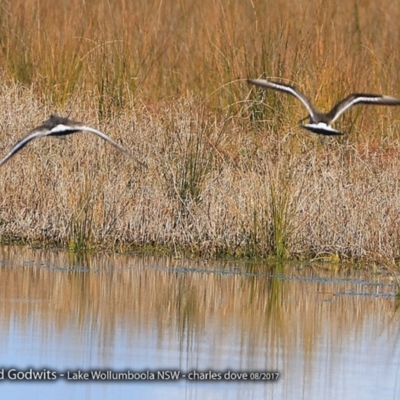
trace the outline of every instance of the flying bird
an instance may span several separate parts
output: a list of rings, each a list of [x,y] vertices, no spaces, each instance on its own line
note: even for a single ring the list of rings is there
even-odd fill
[[[130,156],[130,153],[103,133],[82,123],[54,114],[53,114],[39,126],[30,131],[26,136],[16,143],[14,147],[10,151],[0,162],[0,167],[6,163],[11,158],[31,141],[37,138],[49,136],[66,136],[81,131],[87,131],[92,133],[107,141],[119,150]],[[141,164],[144,163],[137,161]]]
[[[253,80],[249,78],[248,83],[267,89],[271,89],[288,93],[296,97],[304,105],[310,115],[299,122],[309,118],[309,123],[307,124],[299,125],[303,128],[309,130],[314,133],[322,135],[331,136],[343,135],[344,133],[332,128],[332,124],[347,110],[353,106],[360,104],[380,105],[393,106],[400,105],[400,99],[394,97],[383,95],[360,93],[353,93],[337,103],[329,112],[323,113],[315,109],[307,97],[294,87],[292,86],[270,81],[259,79]]]

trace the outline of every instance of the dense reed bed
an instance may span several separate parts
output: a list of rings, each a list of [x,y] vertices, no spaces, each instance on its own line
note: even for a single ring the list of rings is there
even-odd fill
[[[400,5],[386,0],[378,4],[368,0],[322,3],[307,1],[192,2],[74,0],[65,2],[19,0],[2,3],[0,22],[0,108],[1,151],[4,155],[19,138],[54,111],[96,127],[132,151],[145,168],[90,134],[77,135],[66,140],[42,139],[28,145],[0,170],[0,233],[2,240],[68,246],[78,249],[100,247],[124,250],[131,248],[146,247],[192,252],[196,254],[286,258],[327,256],[352,260],[396,262],[400,257],[399,109],[386,107],[354,107],[337,125],[349,134],[342,138],[328,139],[323,146],[313,134],[299,130],[295,122],[306,114],[300,103],[288,95],[256,91],[245,83],[246,78],[263,76],[294,83],[325,109],[350,92],[374,92],[399,96],[398,67],[400,60]]]

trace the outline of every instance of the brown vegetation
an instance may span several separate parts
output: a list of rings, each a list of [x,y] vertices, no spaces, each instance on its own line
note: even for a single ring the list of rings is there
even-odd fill
[[[314,135],[298,129],[296,122],[306,114],[300,103],[288,95],[257,91],[247,86],[245,79],[263,76],[298,85],[323,111],[352,91],[369,91],[399,96],[398,69],[400,62],[400,4],[365,0],[331,3],[302,1],[193,2],[73,0],[63,2],[18,0],[2,2],[0,17],[0,107],[1,155],[5,154],[20,137],[55,111],[101,130],[131,150],[148,168],[144,168],[86,132],[63,141],[44,138],[31,143],[0,170],[0,234],[3,241],[21,240],[28,242],[51,243],[78,248],[98,246],[122,249],[140,246],[190,251],[204,255],[311,257],[328,254],[358,260],[395,261],[400,257],[399,110],[387,107],[354,107],[337,124],[348,136],[330,139],[322,146]]]

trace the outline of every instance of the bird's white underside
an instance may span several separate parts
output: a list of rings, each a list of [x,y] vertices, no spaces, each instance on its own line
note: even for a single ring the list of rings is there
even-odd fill
[[[342,132],[339,131],[333,128],[329,125],[323,122],[321,122],[317,123],[305,124],[301,125],[303,128],[308,129],[315,132],[315,133],[319,133],[323,134],[325,131],[327,134],[331,133],[335,135],[342,135]]]
[[[49,133],[63,132],[70,131],[73,129],[78,129],[81,127],[73,127],[61,124],[58,124],[49,131]]]

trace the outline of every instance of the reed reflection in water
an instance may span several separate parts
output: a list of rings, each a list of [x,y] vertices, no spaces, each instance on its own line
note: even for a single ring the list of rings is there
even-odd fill
[[[185,379],[175,382],[116,383],[112,382],[73,384],[61,379],[54,384],[29,384],[3,383],[4,393],[11,396],[24,389],[30,398],[56,395],[63,389],[64,398],[123,398],[135,396],[155,398],[220,398],[223,393],[232,398],[307,398],[349,398],[356,395],[362,398],[396,398],[400,393],[398,382],[400,353],[398,349],[399,325],[395,295],[396,289],[389,276],[383,275],[372,276],[362,272],[350,275],[348,271],[335,271],[321,267],[269,266],[265,264],[175,260],[168,258],[110,255],[103,254],[79,259],[72,254],[53,251],[35,251],[18,247],[2,247],[0,255],[0,320],[0,352],[2,356],[2,368],[46,368],[57,371],[103,369],[141,371],[167,369],[211,371],[280,371],[281,377],[276,383],[224,382],[192,382]]]

